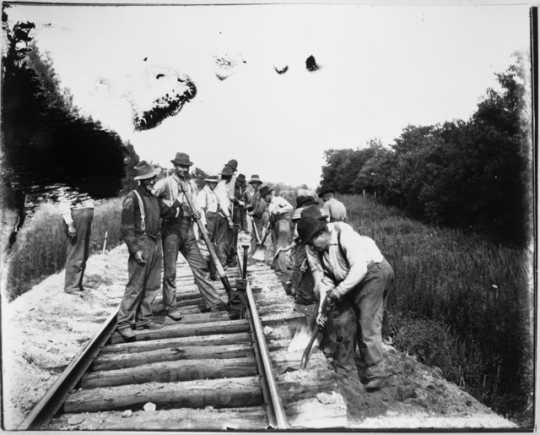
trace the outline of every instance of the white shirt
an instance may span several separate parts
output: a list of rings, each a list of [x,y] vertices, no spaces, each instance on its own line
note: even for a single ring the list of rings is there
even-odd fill
[[[329,217],[331,222],[338,221],[345,221],[347,217],[345,205],[340,201],[334,198],[331,198],[323,204],[322,208]]]
[[[331,236],[329,250],[321,254],[309,246],[306,247],[307,257],[316,283],[321,282],[326,286],[332,286],[334,277],[337,285],[336,291],[341,297],[361,282],[367,272],[369,264],[378,263],[384,260],[382,253],[371,238],[359,234],[348,224],[341,222],[327,223]],[[339,246],[339,240],[346,258],[342,256]]]
[[[95,205],[93,199],[87,194],[80,194],[77,192],[71,191],[66,188],[59,189],[60,193],[59,205],[61,214],[64,220],[67,225],[71,225],[73,222],[71,210],[76,209],[82,209],[89,208],[93,209]]]
[[[268,206],[268,212],[272,215],[277,215],[292,211],[293,209],[292,205],[284,198],[279,196],[273,196],[271,201]]]
[[[229,194],[228,185],[231,183],[228,183],[224,180],[220,180],[214,190],[214,192],[217,197],[222,211],[226,217],[229,217],[231,213],[231,209],[232,203]]]
[[[230,214],[228,208],[229,204],[229,200],[225,190],[222,188],[218,190],[218,186],[213,190],[206,184],[203,189],[199,193],[198,198],[200,206],[208,212],[216,213],[219,211],[226,217],[228,218]]]
[[[172,206],[177,199],[179,203],[187,205],[185,196],[182,192],[181,185],[189,197],[190,202],[194,210],[201,212],[201,208],[197,199],[197,187],[193,179],[181,180],[175,173],[174,175],[166,177],[157,181],[154,186],[153,191],[154,195],[162,199],[167,206]]]

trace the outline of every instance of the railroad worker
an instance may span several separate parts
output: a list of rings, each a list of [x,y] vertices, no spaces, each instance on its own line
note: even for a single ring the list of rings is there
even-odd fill
[[[321,213],[315,192],[304,189],[298,189],[296,197],[296,208],[292,216],[293,232],[293,238],[294,244],[291,251],[292,269],[291,277],[287,284],[286,288],[289,287],[289,293],[295,297],[295,302],[300,305],[309,305],[314,303],[313,288],[314,283],[307,259],[304,245],[298,236],[297,229],[297,224],[302,216],[313,216],[325,221],[326,217]]]
[[[280,272],[286,272],[288,268],[288,264],[287,253],[283,250],[290,246],[292,232],[291,229],[291,217],[293,209],[292,205],[283,197],[274,195],[273,189],[267,185],[263,185],[260,190],[261,195],[267,204],[270,228],[274,250],[274,254],[275,260],[273,265],[274,269]]]
[[[322,207],[325,212],[329,216],[330,222],[345,221],[347,220],[347,214],[345,205],[340,201],[335,198],[333,190],[329,189],[324,189],[320,191],[320,196],[324,202]]]
[[[64,291],[69,294],[82,296],[84,291],[83,282],[84,273],[89,253],[89,246],[91,231],[91,226],[94,214],[94,203],[91,197],[86,194],[72,193],[64,191],[60,205],[67,235],[67,248]]]
[[[230,215],[229,206],[229,200],[227,192],[224,188],[217,189],[218,183],[218,176],[210,176],[205,178],[206,184],[199,194],[199,203],[204,213],[209,237],[215,247],[216,253],[222,265],[226,263],[226,237],[228,228],[233,227],[233,222]],[[211,257],[209,263],[210,279],[214,281],[218,279],[216,275],[216,269]]]
[[[233,203],[235,207],[234,210],[233,221],[235,225],[235,231],[248,231],[246,216],[247,215],[246,211],[248,200],[246,189],[246,179],[244,174],[239,174],[236,179],[235,184],[235,195]]]
[[[220,192],[223,188],[227,194],[229,201],[229,212],[231,216],[234,216],[235,207],[234,203],[235,199],[235,184],[236,178],[235,171],[236,165],[235,160],[230,160],[224,167],[221,173],[221,179],[218,184],[218,189]],[[235,238],[234,227],[227,228],[225,250],[227,257],[224,266],[234,267],[237,265],[236,258],[236,247],[233,246]]]
[[[264,229],[266,226],[265,220],[267,205],[266,203],[260,194],[260,189],[262,182],[259,175],[255,174],[250,177],[249,183],[250,187],[248,191],[248,197],[249,201],[248,208],[248,213],[252,221],[251,236],[252,246],[251,248],[252,252],[255,250],[258,239],[262,238]]]
[[[152,187],[155,182],[158,171],[144,160],[134,167],[137,187],[126,195],[123,201],[121,219],[121,235],[128,248],[129,253],[128,266],[128,282],[118,311],[117,322],[118,333],[126,340],[130,340],[136,337],[131,325],[145,329],[156,329],[162,326],[152,321],[152,302],[154,298],[154,292],[160,288],[161,274],[162,252],[160,232],[161,225],[159,200],[152,194]]]
[[[307,245],[306,252],[315,283],[314,290],[319,296],[319,305],[317,321],[320,325],[328,324],[329,341],[334,348],[334,362],[337,369],[344,370],[352,376],[356,371],[354,359],[355,342],[359,344],[361,361],[365,370],[361,377],[368,391],[379,389],[386,375],[383,361],[382,322],[385,299],[394,276],[393,270],[371,238],[359,235],[351,226],[343,222],[325,223],[313,217],[302,217],[298,224],[298,231],[301,239]],[[327,318],[322,310],[322,304],[326,297],[335,307]]]
[[[223,307],[224,303],[214,287],[205,277],[206,263],[202,255],[194,234],[193,223],[195,219],[201,218],[202,213],[195,194],[196,188],[193,181],[190,177],[189,170],[192,165],[188,154],[179,152],[171,162],[174,166],[174,174],[155,183],[154,193],[161,201],[167,213],[163,220],[162,231],[164,258],[163,299],[168,317],[175,321],[180,320],[182,316],[176,306],[176,265],[179,251],[184,256],[190,267],[202,298],[201,311],[214,310]],[[187,195],[187,200],[183,192]],[[188,200],[192,207],[188,204]]]
[[[314,281],[307,257],[306,250],[306,246],[298,235],[296,228],[297,224],[302,217],[310,216],[325,222],[327,218],[321,211],[317,204],[313,204],[303,207],[299,207],[294,211],[292,219],[295,232],[294,244],[291,251],[292,271],[290,281],[287,283],[290,288],[289,294],[293,295],[295,302],[295,310],[303,313],[307,316],[308,324],[312,324],[317,311],[317,298],[313,291],[314,285]]]

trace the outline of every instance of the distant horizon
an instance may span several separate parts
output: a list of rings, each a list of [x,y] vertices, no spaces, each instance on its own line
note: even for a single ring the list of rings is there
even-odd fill
[[[314,189],[319,184],[324,151],[330,149],[363,148],[370,139],[380,139],[385,146],[392,143],[407,125],[428,125],[469,118],[489,87],[498,88],[495,73],[503,73],[512,62],[512,52],[529,52],[528,7],[512,5],[481,7],[477,6],[381,7],[361,5],[275,5],[203,7],[109,7],[12,5],[7,11],[10,24],[20,19],[36,23],[35,41],[41,52],[50,56],[61,85],[69,91],[82,114],[91,116],[132,144],[142,160],[151,160],[165,167],[177,151],[189,152],[196,166],[210,173],[218,173],[226,161],[234,158],[239,161],[239,172],[294,186],[305,184]],[[149,131],[135,131],[131,122],[131,112],[124,87],[149,74],[145,56],[151,66],[171,68],[191,76],[199,92],[178,114]],[[215,58],[220,56],[240,60],[225,80],[217,79]],[[313,73],[306,70],[305,59],[312,54],[321,68]],[[281,75],[275,71],[288,65],[288,70]]]

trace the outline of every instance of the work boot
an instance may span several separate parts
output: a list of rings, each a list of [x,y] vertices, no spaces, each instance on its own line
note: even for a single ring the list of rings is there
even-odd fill
[[[117,329],[118,334],[127,341],[131,341],[135,340],[136,335],[134,331],[131,327],[127,327],[125,328]]]
[[[168,312],[167,315],[169,318],[175,321],[178,321],[182,319],[183,317],[183,315],[178,311],[180,310],[175,309],[175,310]]]
[[[81,297],[83,296],[83,292],[77,289],[77,290],[66,289],[65,292],[67,294],[73,295]]]
[[[159,323],[151,321],[152,322],[145,323],[137,326],[137,329],[143,329],[154,330],[161,329],[163,325]]]

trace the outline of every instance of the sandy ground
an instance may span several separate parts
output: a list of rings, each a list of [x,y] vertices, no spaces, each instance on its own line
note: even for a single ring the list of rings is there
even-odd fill
[[[83,298],[63,293],[63,273],[51,276],[2,308],[3,379],[4,393],[4,429],[15,429],[71,361],[100,328],[105,320],[117,309],[127,278],[127,250],[121,246],[104,255],[95,255],[89,259],[84,284],[88,292]],[[340,389],[348,407],[349,420],[355,428],[514,428],[513,423],[497,415],[472,397],[441,377],[438,370],[419,363],[415,359],[388,346],[386,360],[391,375],[382,391],[367,393],[347,379],[339,379]]]
[[[2,307],[3,384],[4,428],[12,429],[22,422],[23,418],[41,398],[70,362],[83,348],[102,326],[104,321],[117,309],[127,278],[127,251],[122,245],[104,255],[94,255],[88,261],[84,284],[88,292],[82,297],[66,294],[63,290],[64,272],[49,277],[24,294]]]

